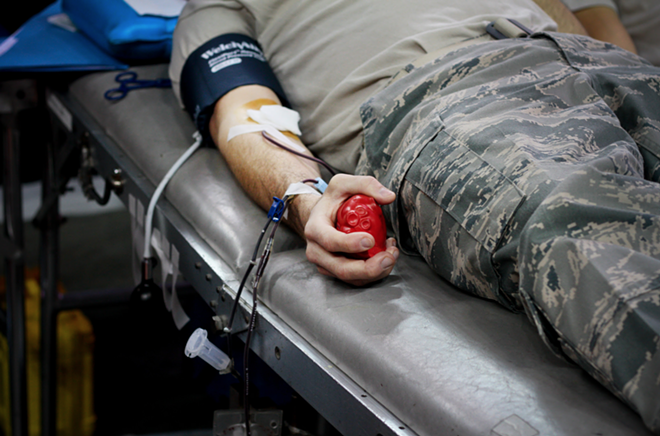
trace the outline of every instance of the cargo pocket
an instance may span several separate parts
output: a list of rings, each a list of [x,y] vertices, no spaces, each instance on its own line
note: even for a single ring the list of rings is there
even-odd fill
[[[444,125],[440,117],[436,113],[424,118],[411,116],[408,122],[401,122],[390,136],[384,141],[369,130],[365,130],[365,154],[373,161],[383,160],[388,164],[383,166],[371,165],[376,170],[372,172],[384,186],[396,193],[399,198],[391,204],[382,206],[385,217],[393,231],[402,251],[407,254],[417,254],[414,244],[409,241],[406,224],[406,218],[400,214],[400,189],[404,179],[412,164],[416,161],[418,156],[431,141],[444,129]],[[381,150],[389,148],[382,143],[389,144],[398,144],[397,147],[388,147],[394,151],[391,155]],[[405,123],[405,133],[397,135],[397,131],[401,132]]]
[[[524,198],[523,192],[508,178],[460,141],[452,137],[443,129],[420,152],[408,170],[405,179],[430,198],[446,213],[450,216],[488,253],[492,253],[497,247],[504,232]]]
[[[452,137],[446,129],[442,129],[428,141],[411,162],[401,183],[400,209],[405,211],[400,218],[401,234],[411,237],[416,249],[436,272],[462,290],[489,299],[495,299],[506,306],[510,307],[500,290],[500,278],[492,262],[492,257],[525,197],[522,191],[509,179],[462,142]]]

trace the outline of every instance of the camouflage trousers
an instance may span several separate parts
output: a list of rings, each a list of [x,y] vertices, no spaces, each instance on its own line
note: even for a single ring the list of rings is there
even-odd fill
[[[552,350],[571,358],[639,413],[649,428],[660,432],[660,196],[660,71],[631,53],[588,38],[557,34],[540,34],[528,39],[514,39],[479,43],[452,52],[391,83],[361,107],[365,146],[357,172],[373,175],[399,196],[397,201],[383,209],[403,251],[419,253],[443,277],[464,291],[496,301],[513,310],[524,310]]]

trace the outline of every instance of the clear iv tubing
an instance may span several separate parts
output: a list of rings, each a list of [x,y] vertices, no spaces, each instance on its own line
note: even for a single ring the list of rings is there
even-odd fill
[[[202,137],[200,133],[196,131],[193,135],[195,141],[179,158],[168,171],[159,184],[151,198],[147,211],[145,222],[145,234],[144,253],[143,258],[148,260],[151,256],[151,239],[153,215],[158,201],[167,184],[182,165],[202,144]]]

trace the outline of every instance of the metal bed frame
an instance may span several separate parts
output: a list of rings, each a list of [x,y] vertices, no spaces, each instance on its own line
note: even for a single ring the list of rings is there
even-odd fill
[[[341,432],[345,434],[385,435],[414,435],[412,431],[335,366],[262,303],[258,308],[259,318],[250,348],[290,385]],[[50,112],[61,114],[52,116],[54,131],[53,137],[60,140],[50,148],[49,162],[54,163],[44,182],[44,193],[52,193],[44,198],[44,206],[35,219],[53,221],[57,214],[58,190],[62,183],[57,173],[57,164],[65,161],[69,153],[81,147],[89,147],[95,168],[127,207],[131,195],[147,205],[155,187],[84,109],[64,93],[53,92],[48,96]],[[240,280],[231,269],[208,245],[165,198],[158,203],[153,225],[180,250],[180,269],[187,282],[196,290],[222,320],[228,318]],[[45,362],[55,362],[56,341],[54,324],[56,311],[81,305],[97,304],[126,296],[96,295],[81,296],[75,303],[58,297],[55,288],[44,282],[42,337]],[[54,400],[55,375],[53,365],[44,365],[42,396],[44,434],[54,434],[55,419]],[[56,230],[46,227],[42,232],[42,243],[46,258],[42,262],[45,281],[54,283],[58,255]],[[241,296],[240,308],[245,316],[238,316],[238,331],[245,331],[246,318],[252,307],[252,296],[248,291]],[[65,111],[72,115],[71,121],[62,121],[61,108],[54,109],[54,101],[61,102]],[[237,335],[243,341],[244,332]]]
[[[545,349],[525,320],[478,299],[460,295],[427,270],[422,263],[401,258],[397,278],[361,295],[311,273],[310,265],[294,264],[304,258],[298,249],[270,261],[269,267],[279,272],[273,277],[265,277],[263,296],[267,304],[258,304],[258,320],[250,348],[271,368],[342,434],[373,436],[429,434],[482,434],[484,427],[491,435],[502,436],[545,434],[549,432],[570,435],[585,431],[627,435],[648,433],[635,413],[568,364],[560,363]],[[106,180],[108,193],[112,191],[128,206],[136,200],[147,205],[156,185],[65,86],[51,85],[43,100],[50,110],[53,140],[48,145],[48,163],[43,182],[43,204],[35,220],[41,230],[42,342],[42,435],[56,435],[55,410],[56,314],[60,310],[129,300],[128,292],[93,291],[58,296],[56,286],[59,250],[59,196],[67,182],[62,170],[70,154],[84,149],[89,157],[86,162]],[[166,197],[159,200],[153,224],[180,253],[179,271],[213,311],[213,322],[220,327],[226,323],[240,282],[235,266],[216,252],[213,240],[205,239]],[[11,358],[13,435],[27,435],[25,388],[25,340],[22,325],[22,223],[20,217],[20,188],[16,174],[10,175],[17,159],[15,139],[4,141],[6,173],[6,240],[2,252],[8,260],[8,306],[6,324]],[[379,345],[370,334],[360,336],[347,348],[341,344],[330,350],[327,343],[310,341],[334,323],[344,323],[342,333],[352,334],[354,316],[361,312],[342,312],[331,305],[354,304],[367,318],[406,315],[430,302],[434,307],[407,320],[388,322],[377,321],[383,329],[401,328],[407,331]],[[402,386],[390,380],[389,386],[382,389],[383,377],[394,377],[393,368],[373,360],[381,355],[358,347],[399,347],[391,351],[403,362],[394,366],[421,392],[427,379],[432,385],[431,391],[392,402],[390,397],[407,394],[396,390]],[[312,309],[296,299],[321,287],[332,302]],[[237,331],[243,330],[252,307],[251,292],[241,295]],[[311,317],[329,310],[325,324],[301,330],[297,319],[309,311]],[[430,410],[441,418],[428,418],[429,408],[405,410],[408,401],[434,401],[439,398]],[[291,295],[273,295],[269,287],[302,287]],[[410,335],[430,325],[430,337],[421,336],[409,347]],[[442,359],[441,363],[412,364],[405,359]],[[368,380],[356,367],[371,365],[366,374],[377,373],[376,380]],[[496,413],[483,408],[482,416],[470,415],[484,407],[495,407]],[[292,305],[291,313],[277,312]],[[420,369],[430,374],[414,375]],[[526,421],[537,423],[538,431]],[[445,302],[454,306],[443,310]],[[400,294],[413,291],[413,297]],[[491,332],[495,325],[502,332]],[[245,332],[236,335],[244,340]]]

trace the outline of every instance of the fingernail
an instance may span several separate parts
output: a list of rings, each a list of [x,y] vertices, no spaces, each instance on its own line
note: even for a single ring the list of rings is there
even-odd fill
[[[379,192],[380,196],[389,196],[393,194],[393,192],[386,188],[381,188]]]
[[[373,244],[370,238],[363,238],[360,242],[361,247],[364,249],[368,249],[372,248]]]
[[[391,257],[386,257],[381,263],[381,268],[384,270],[390,268],[394,263],[394,262]]]

